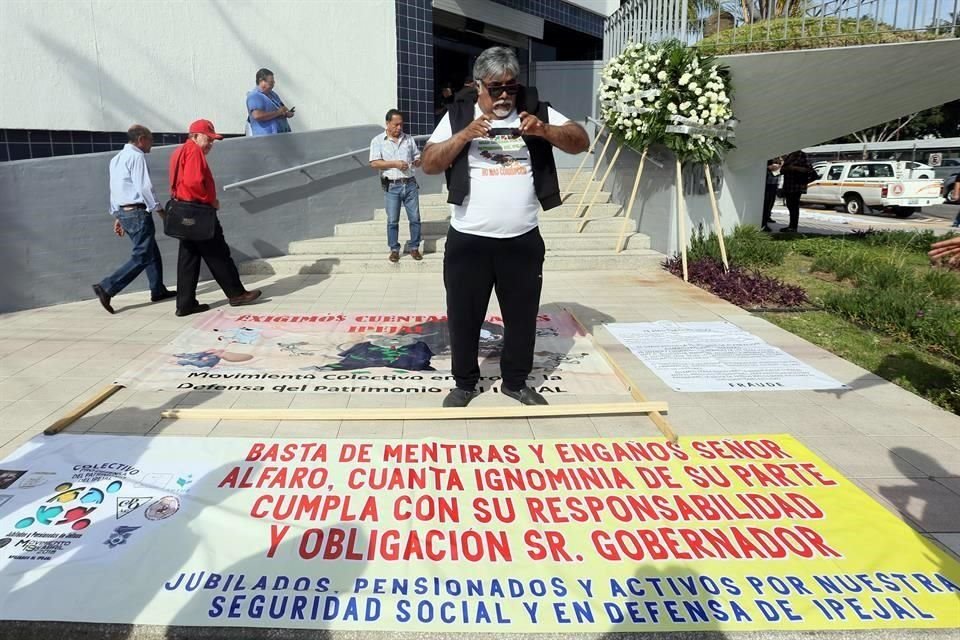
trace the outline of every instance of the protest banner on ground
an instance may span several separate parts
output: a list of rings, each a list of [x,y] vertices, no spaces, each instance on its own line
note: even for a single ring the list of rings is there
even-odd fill
[[[685,322],[660,321],[641,323],[614,323],[603,326],[635,355],[668,386],[678,392],[715,392],[844,389],[848,387],[731,323],[723,322]]]
[[[369,631],[562,632],[954,628],[960,625],[960,565],[931,541],[916,533],[788,435],[764,435],[686,438],[675,444],[659,439],[469,441],[305,440],[64,435],[31,441],[1,463],[0,519],[0,619],[78,621],[168,625],[277,627]]]
[[[450,369],[450,339],[445,315],[365,313],[337,314],[280,314],[258,313],[231,315],[221,312],[204,317],[165,346],[144,365],[123,374],[116,383],[145,390],[378,394],[444,394],[454,385]],[[533,370],[527,384],[546,394],[626,394],[626,390],[568,312],[539,314]],[[489,315],[480,332],[481,381],[480,390],[499,389],[500,373],[499,365],[504,333],[501,317]]]

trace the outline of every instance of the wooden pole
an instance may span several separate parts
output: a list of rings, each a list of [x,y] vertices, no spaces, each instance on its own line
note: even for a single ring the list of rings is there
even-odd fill
[[[623,148],[623,145],[619,145],[604,174],[592,199],[590,204],[584,212],[584,217],[579,226],[577,232],[580,234],[587,223],[590,209],[594,206],[596,199],[603,188]]]
[[[668,407],[666,402],[613,403],[566,405],[519,405],[499,407],[472,407],[454,408],[432,407],[411,407],[401,410],[394,408],[339,408],[317,409],[174,409],[161,412],[161,418],[241,420],[295,420],[302,421],[325,420],[358,421],[480,419],[640,414],[666,411]]]
[[[65,416],[59,419],[51,425],[44,431],[44,435],[52,436],[58,433],[103,402],[118,391],[124,386],[114,384],[104,388],[95,396],[91,398],[81,405],[73,410]]]
[[[705,166],[705,175],[711,202],[713,215],[715,232],[718,239],[723,264],[725,270],[729,270],[729,265],[725,245],[724,235],[719,213],[718,205],[713,186],[710,164],[706,162]]]
[[[587,196],[591,186],[595,178],[600,165],[600,161],[604,158],[608,147],[613,138],[609,134],[600,154],[595,163],[593,170],[582,195],[579,203],[574,213],[574,217],[578,217],[581,209]]]
[[[642,403],[649,402],[645,396],[617,362],[613,358],[605,348],[598,343],[593,335],[585,327],[571,310],[565,309],[584,333],[589,336],[593,345],[610,366],[618,378],[628,390],[635,401]],[[666,438],[671,442],[677,442],[677,436],[668,420],[659,412],[650,412],[648,416]]]
[[[683,195],[682,174],[681,162],[678,156],[676,160],[677,178],[677,203],[678,225],[678,240],[681,250],[682,270],[684,281],[689,281],[687,259],[687,238],[685,220],[685,212]]]
[[[625,237],[629,221],[631,220],[632,212],[636,197],[640,180],[642,174],[647,153],[646,147],[642,153],[638,169],[625,215],[623,223],[616,247],[616,253],[621,253],[624,247]]]
[[[570,183],[571,187],[575,183],[580,174],[587,159],[589,157],[593,154],[596,145],[605,129],[605,123],[597,132],[595,137],[577,169]],[[572,192],[568,189],[563,193],[561,195],[561,201],[565,200]]]

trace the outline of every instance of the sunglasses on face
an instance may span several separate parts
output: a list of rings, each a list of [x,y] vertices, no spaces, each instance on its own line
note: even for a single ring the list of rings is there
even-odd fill
[[[510,83],[496,84],[486,84],[484,85],[489,95],[493,97],[498,97],[505,92],[510,96],[515,96],[520,92],[521,85],[515,81]]]

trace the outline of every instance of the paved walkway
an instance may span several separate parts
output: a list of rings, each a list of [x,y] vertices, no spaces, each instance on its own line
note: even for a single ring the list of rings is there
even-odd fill
[[[792,433],[874,497],[921,532],[960,555],[960,417],[941,411],[921,398],[652,266],[636,273],[546,273],[543,303],[572,309],[650,398],[669,402],[669,418],[680,435]],[[146,292],[115,297],[116,316],[107,315],[95,300],[0,315],[0,428],[0,459],[6,456],[77,403],[113,381],[117,374],[146,358],[195,319],[174,317],[172,301],[150,305]],[[143,393],[125,389],[70,427],[70,431],[162,436],[166,435],[346,438],[364,437],[529,438],[657,435],[650,419],[640,416],[497,421],[389,422],[176,421],[158,419],[162,406],[259,407],[378,406],[384,399],[287,394],[241,398],[234,393]],[[673,393],[598,325],[610,321],[707,321],[728,320],[852,387],[844,392]],[[264,312],[433,312],[444,309],[444,295],[438,274],[392,274],[385,260],[383,275],[363,275],[274,277],[246,284],[263,287],[266,300],[256,308]],[[224,301],[214,282],[202,283],[200,301],[222,306]],[[597,397],[565,397],[564,402],[604,401]],[[506,401],[486,393],[477,403]],[[433,398],[405,397],[406,402],[436,402]]]

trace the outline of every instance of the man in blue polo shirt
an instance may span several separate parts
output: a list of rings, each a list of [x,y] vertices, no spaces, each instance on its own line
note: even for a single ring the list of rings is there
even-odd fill
[[[274,91],[275,81],[273,71],[262,67],[256,74],[257,86],[247,94],[246,105],[251,135],[256,136],[272,135],[291,131],[288,119],[294,116],[295,107],[288,109]]]

